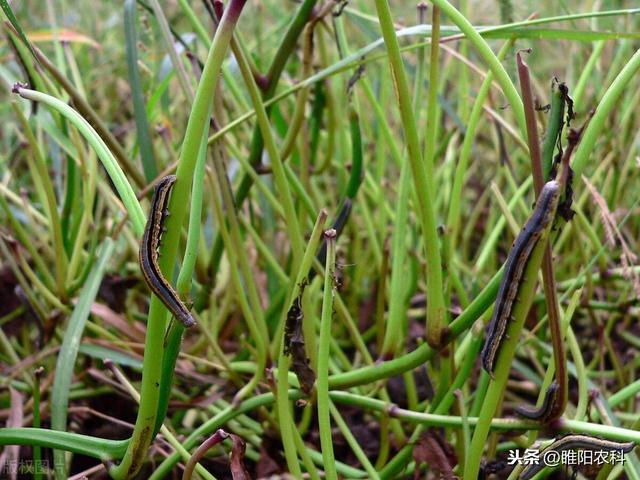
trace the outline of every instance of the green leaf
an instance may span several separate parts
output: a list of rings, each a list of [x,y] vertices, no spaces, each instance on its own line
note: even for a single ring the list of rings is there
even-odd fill
[[[133,368],[138,371],[142,371],[142,362],[139,360],[123,352],[118,351],[98,345],[90,344],[82,344],[79,348],[79,352],[94,358],[102,360],[109,360],[121,366]]]
[[[145,177],[149,183],[158,175],[149,129],[149,125],[146,113],[144,95],[142,89],[138,68],[137,45],[136,22],[136,0],[126,0],[124,4],[124,24],[126,40],[126,52],[128,72],[128,76],[131,87],[138,141]]]
[[[99,258],[92,271],[81,293],[66,330],[57,361],[51,401],[51,429],[66,431],[69,392],[75,364],[83,331],[107,265],[113,254],[115,243],[108,237],[103,243]],[[65,456],[63,450],[54,450],[54,468],[57,478],[66,479]]]

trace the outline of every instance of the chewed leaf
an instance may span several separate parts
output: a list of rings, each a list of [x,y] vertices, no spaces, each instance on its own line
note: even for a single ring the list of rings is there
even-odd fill
[[[236,435],[230,434],[231,439],[233,444],[230,456],[230,468],[233,480],[248,480],[251,478],[243,462],[245,453],[246,445],[243,439]]]
[[[287,318],[285,327],[284,350],[285,354],[291,356],[292,360],[292,369],[299,381],[301,389],[308,395],[311,393],[316,377],[315,373],[311,367],[309,360],[306,355],[304,335],[302,329],[302,324],[304,316],[301,304],[301,299],[304,292],[303,287],[300,294],[293,302],[287,314]]]
[[[438,478],[449,479],[457,478],[452,471],[457,464],[458,460],[453,447],[438,433],[434,430],[430,430],[423,434],[413,448],[413,458],[417,465],[424,463],[428,465],[434,472],[438,472],[439,476]],[[420,478],[419,473],[420,469],[416,468],[414,478]]]

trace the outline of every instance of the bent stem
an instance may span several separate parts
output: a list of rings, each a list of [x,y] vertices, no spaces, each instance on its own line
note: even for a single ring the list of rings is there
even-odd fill
[[[526,134],[526,125],[522,100],[519,96],[515,87],[508,74],[500,62],[487,43],[466,18],[452,5],[446,0],[430,0],[433,4],[441,9],[442,13],[446,15],[461,31],[482,57],[485,62],[494,75],[496,80],[502,88],[503,92],[513,109],[516,120],[523,134]]]

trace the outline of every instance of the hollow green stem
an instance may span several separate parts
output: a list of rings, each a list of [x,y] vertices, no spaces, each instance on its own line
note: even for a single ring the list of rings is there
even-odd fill
[[[318,425],[326,479],[337,480],[337,473],[335,467],[335,461],[333,449],[333,438],[331,428],[329,390],[328,379],[331,330],[331,321],[333,313],[333,302],[335,283],[335,247],[336,231],[332,229],[325,232],[325,238],[327,242],[327,253],[325,271],[324,287],[318,350],[317,387]]]
[[[544,180],[546,181],[549,177],[553,163],[553,155],[557,145],[558,137],[561,133],[564,120],[565,104],[565,96],[557,82],[552,82],[552,89],[549,116],[545,138],[542,151],[542,163]]]
[[[462,14],[452,5],[446,0],[431,0],[432,3],[440,8],[443,14],[447,16],[461,31],[478,52],[491,70],[502,89],[514,112],[515,117],[523,135],[526,135],[526,126],[523,105],[515,87],[504,68],[489,46],[480,34]]]
[[[376,7],[388,55],[402,121],[409,161],[412,170],[415,189],[419,193],[418,198],[419,213],[426,255],[427,269],[427,293],[429,300],[427,307],[427,340],[430,346],[440,346],[446,312],[442,280],[442,269],[435,213],[433,209],[435,194],[431,187],[430,178],[433,178],[433,165],[424,162],[420,147],[416,124],[411,103],[408,83],[390,10],[387,0],[375,0]]]
[[[640,68],[640,50],[639,48],[618,74],[601,99],[595,112],[582,136],[580,143],[577,148],[572,166],[576,178],[580,178],[594,149],[597,140],[600,139],[604,126],[606,120],[610,118],[610,115],[617,102],[628,84]]]
[[[132,222],[136,234],[142,235],[145,223],[145,217],[141,207],[123,171],[107,146],[101,138],[91,126],[81,115],[59,99],[43,93],[16,86],[14,91],[22,97],[29,100],[43,103],[57,111],[72,122],[93,148],[100,159],[116,188]]]
[[[533,302],[538,272],[541,266],[550,230],[553,224],[552,220],[542,234],[532,253],[523,273],[523,278],[518,290],[518,300],[515,304],[505,337],[501,342],[494,374],[483,402],[478,421],[471,443],[464,470],[464,478],[477,478],[482,454],[488,433],[491,427],[491,421],[496,412],[505,388],[514,354],[525,319]],[[549,214],[555,214],[555,210]]]
[[[166,275],[173,270],[183,223],[189,203],[188,198],[191,190],[193,174],[202,138],[209,123],[209,111],[213,98],[221,66],[226,54],[235,26],[246,0],[231,0],[224,13],[210,49],[197,90],[189,118],[176,173],[177,179],[172,191],[169,207],[171,214],[167,220],[167,231],[164,236],[159,263],[162,272]],[[153,296],[151,301],[147,331],[141,388],[141,400],[133,434],[127,452],[120,465],[109,470],[114,479],[118,480],[132,477],[140,470],[152,438],[156,420],[162,371],[162,364],[157,358],[162,358],[166,321],[166,309],[157,297]]]
[[[289,373],[290,360],[284,352],[284,326],[286,319],[282,318],[280,325],[282,326],[279,341],[278,370],[276,387],[278,420],[288,468],[293,475],[301,475],[296,453],[296,446],[293,441],[291,429],[297,428],[291,416],[288,387],[289,383],[288,377]],[[327,213],[323,210],[319,214],[297,274],[288,299],[287,307],[284,311],[285,316],[294,301],[300,295],[302,288],[311,268],[326,219]]]

